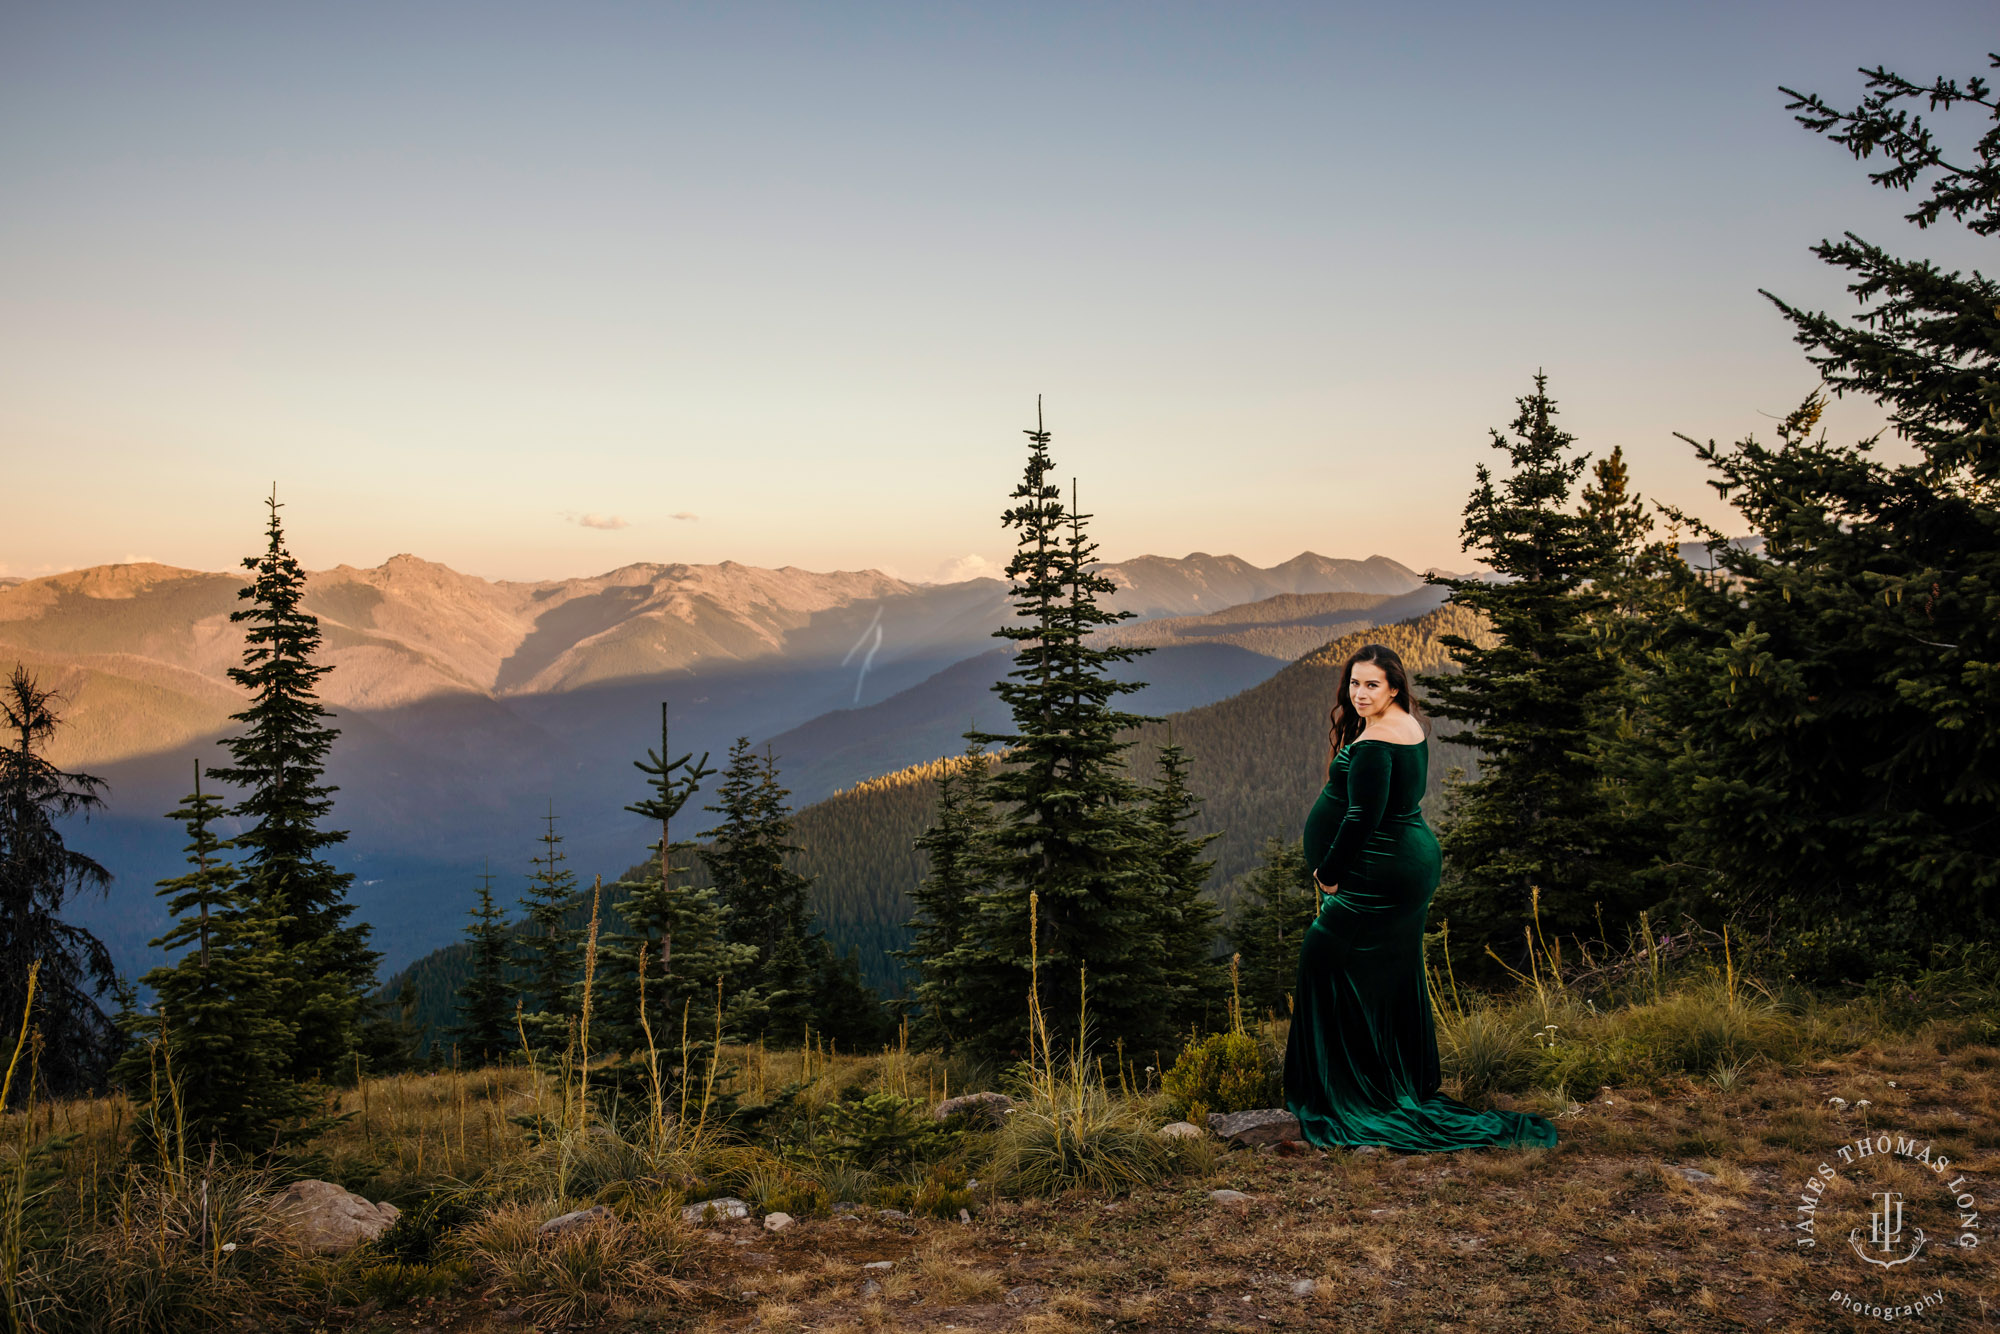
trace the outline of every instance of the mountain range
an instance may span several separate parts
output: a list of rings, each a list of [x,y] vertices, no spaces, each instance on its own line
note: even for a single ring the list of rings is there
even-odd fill
[[[471,878],[487,860],[504,876],[524,869],[537,818],[554,807],[576,865],[621,869],[644,843],[644,822],[621,809],[644,792],[630,762],[658,743],[659,702],[671,702],[674,751],[720,752],[738,735],[771,746],[801,803],[947,750],[1005,662],[991,635],[1009,616],[1002,580],[917,585],[873,570],[822,573],[741,565],[638,564],[587,579],[490,582],[405,554],[369,570],[343,566],[310,575],[305,603],[324,633],[324,697],[340,730],[328,774],[340,788],[334,822],[352,833],[340,861],[358,876],[352,896],[391,968],[457,935]],[[109,808],[69,831],[74,845],[103,861],[117,876],[110,898],[79,903],[74,918],[104,936],[125,969],[142,969],[165,920],[151,887],[179,869],[180,830],[161,818],[189,788],[195,764],[215,764],[243,697],[226,675],[240,660],[239,575],[130,563],[0,584],[0,667],[22,662],[60,692],[64,723],[49,753],[57,763],[107,779]],[[1100,567],[1118,586],[1109,602],[1136,615],[1114,634],[1163,622],[1134,676],[1151,684],[1130,701],[1140,712],[1167,713],[1236,694],[1284,666],[1285,633],[1316,634],[1313,617],[1373,618],[1359,600],[1435,595],[1412,569],[1381,556],[1346,561],[1306,553],[1272,568],[1199,552],[1180,559],[1150,556]],[[1210,614],[1275,599],[1273,607],[1226,622]]]
[[[1203,802],[1192,832],[1218,835],[1205,854],[1215,862],[1207,888],[1227,915],[1266,838],[1295,839],[1326,769],[1326,712],[1346,657],[1368,641],[1394,647],[1412,673],[1441,673],[1456,669],[1442,638],[1456,634],[1480,643],[1492,642],[1476,615],[1462,608],[1434,605],[1414,618],[1343,632],[1240,694],[1173,713],[1135,730],[1130,758],[1135,776],[1149,781],[1157,748],[1170,738],[1188,752],[1190,785]],[[934,819],[936,777],[956,758],[939,757],[852,785],[796,812],[794,867],[812,878],[810,902],[815,921],[839,950],[856,949],[867,981],[888,993],[902,989],[904,973],[893,952],[907,946],[912,891],[928,870],[914,840]],[[415,1018],[440,1033],[453,1022],[454,997],[470,966],[468,947],[458,943],[426,955],[389,982],[392,991],[411,985]],[[1451,740],[1449,729],[1432,735],[1427,809],[1434,818],[1442,810],[1454,772],[1476,777],[1476,752]],[[1245,621],[1250,613],[1239,607],[1214,616],[1215,625]],[[691,858],[690,884],[709,883],[700,860]],[[1398,609],[1405,599],[1375,599],[1375,609]]]

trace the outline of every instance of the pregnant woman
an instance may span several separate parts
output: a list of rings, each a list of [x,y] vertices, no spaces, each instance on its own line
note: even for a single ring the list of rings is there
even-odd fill
[[[1415,712],[1405,668],[1392,649],[1368,644],[1345,664],[1331,718],[1329,778],[1305,824],[1305,855],[1320,888],[1320,910],[1303,941],[1284,1071],[1285,1098],[1309,1142],[1323,1147],[1377,1145],[1403,1152],[1433,1152],[1496,1144],[1555,1145],[1555,1128],[1544,1116],[1501,1111],[1480,1112],[1439,1093],[1440,1066],[1423,962],[1422,932],[1441,869],[1439,844],[1420,812],[1428,774],[1427,740]]]

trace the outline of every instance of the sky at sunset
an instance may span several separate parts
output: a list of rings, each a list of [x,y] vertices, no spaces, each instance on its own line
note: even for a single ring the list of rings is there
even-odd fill
[[[1730,526],[1677,430],[1702,438],[1763,434],[1817,382],[1759,287],[1811,306],[1852,307],[1807,247],[1841,231],[1991,274],[1991,245],[1951,227],[1920,234],[1849,157],[1792,122],[1780,83],[1858,101],[1861,65],[1885,63],[1916,79],[1979,74],[2000,42],[2000,13],[1984,3],[955,5],[37,4],[0,1],[0,574],[23,576],[128,559],[220,570],[260,544],[261,497],[277,482],[297,555],[312,569],[412,552],[488,578],[585,576],[638,560],[882,569],[917,580],[993,571],[1012,545],[998,521],[1041,393],[1061,475],[1076,477],[1106,558],[1227,551],[1266,566],[1305,551],[1463,569],[1457,519],[1475,467],[1539,366],[1584,447],[1624,446],[1638,488]],[[1864,404],[1829,415],[1837,436],[1875,428]]]

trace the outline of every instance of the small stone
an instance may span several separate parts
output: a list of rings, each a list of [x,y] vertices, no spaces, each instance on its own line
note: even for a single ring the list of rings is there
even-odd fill
[[[972,1221],[968,1209],[962,1208],[958,1212],[958,1218],[961,1223],[968,1224]]]
[[[880,1294],[882,1288],[880,1283],[871,1278],[865,1281],[861,1289],[861,1294],[865,1297],[872,1297]]]
[[[1315,1280],[1308,1278],[1296,1281],[1291,1284],[1291,1291],[1295,1296],[1304,1297],[1310,1297],[1317,1291],[1317,1285]]]
[[[613,1221],[615,1216],[607,1206],[597,1205],[588,1209],[570,1212],[546,1221],[538,1229],[538,1236],[546,1238]]]
[[[936,1119],[942,1120],[961,1113],[974,1120],[982,1121],[994,1127],[998,1126],[1012,1107],[1012,1099],[1001,1093],[988,1091],[969,1094],[945,1100],[936,1105],[933,1114]]]
[[[362,1243],[375,1240],[394,1223],[400,1211],[390,1203],[375,1204],[329,1181],[305,1180],[292,1183],[272,1201],[271,1208],[302,1246],[321,1253],[343,1253]]]
[[[1207,1132],[1187,1121],[1177,1121],[1163,1126],[1156,1132],[1159,1137],[1170,1140],[1177,1139],[1205,1138]]]
[[[1703,1183],[1715,1181],[1717,1178],[1713,1175],[1697,1168],[1682,1166],[1668,1168],[1690,1183]]]
[[[865,1271],[886,1271],[894,1268],[894,1262],[886,1260],[865,1263],[860,1267]]]
[[[712,1216],[716,1221],[748,1218],[750,1211],[749,1205],[743,1200],[733,1197],[723,1197],[684,1206],[680,1212],[685,1222],[696,1224],[706,1221]]]
[[[900,1210],[885,1208],[877,1211],[877,1218],[884,1221],[899,1222],[909,1222],[910,1215]]]
[[[1227,1114],[1211,1113],[1207,1118],[1209,1127],[1216,1135],[1236,1147],[1248,1147],[1301,1137],[1301,1128],[1297,1117],[1285,1109],[1267,1108]]]
[[[1351,1151],[1351,1155],[1357,1157],[1382,1155],[1385,1151],[1381,1146],[1373,1145],[1364,1145],[1355,1147]]]
[[[768,1231],[775,1232],[780,1231],[792,1225],[795,1220],[790,1214],[779,1211],[768,1214],[763,1221],[763,1226]]]
[[[1212,1190],[1209,1194],[1209,1198],[1212,1202],[1225,1204],[1245,1202],[1250,1198],[1247,1194],[1231,1189],[1225,1189]]]

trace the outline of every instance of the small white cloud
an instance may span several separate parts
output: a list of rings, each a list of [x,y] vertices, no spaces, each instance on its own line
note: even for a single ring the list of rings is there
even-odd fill
[[[933,575],[933,583],[953,583],[978,578],[1005,578],[1004,566],[978,554],[968,554],[940,563]]]
[[[674,520],[687,521],[694,521],[699,519],[699,515],[691,512],[683,511],[668,516]]]
[[[126,554],[119,563],[124,564],[152,564],[159,563],[156,557],[149,555],[142,555]]]
[[[585,528],[604,530],[619,530],[629,526],[628,521],[620,516],[594,513],[570,516],[573,522]]]

